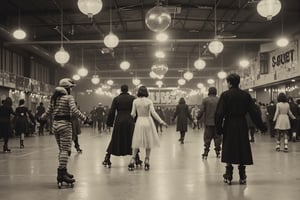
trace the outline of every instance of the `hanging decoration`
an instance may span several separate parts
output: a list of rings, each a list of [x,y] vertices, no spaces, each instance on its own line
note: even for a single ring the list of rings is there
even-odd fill
[[[93,75],[92,79],[91,80],[92,83],[96,85],[99,84],[100,80],[100,79],[98,75]]]
[[[160,6],[158,1],[158,5],[150,9],[147,13],[145,17],[145,22],[148,28],[152,31],[156,32],[160,32],[164,31],[170,26],[171,22],[171,16],[167,9],[167,8]]]
[[[156,61],[151,68],[152,71],[156,74],[160,76],[163,75],[165,75],[168,70],[168,68],[167,64],[161,61]]]
[[[214,84],[215,83],[214,79],[208,79],[207,82],[209,84]]]
[[[110,79],[110,80],[107,81],[107,83],[110,87],[111,86],[114,84],[114,81]]]
[[[27,35],[25,31],[21,28],[21,22],[20,11],[19,9],[18,16],[18,29],[16,29],[13,33],[14,38],[19,39],[17,40],[21,40],[27,37],[25,36]]]
[[[90,18],[97,14],[102,10],[103,4],[101,0],[78,0],[77,4],[79,9],[82,13],[86,15]]]
[[[113,48],[117,47],[119,43],[119,39],[112,31],[112,9],[111,0],[110,3],[110,30],[109,34],[104,37],[104,45],[109,48]]]
[[[76,74],[74,75],[73,75],[72,79],[76,81],[80,80],[81,77],[77,74]]]
[[[162,87],[163,83],[163,82],[159,80],[160,81],[156,81],[156,85],[160,88]]]
[[[268,21],[270,20],[280,12],[281,8],[281,2],[278,0],[261,0],[257,5],[257,11],[262,17],[266,17]]]
[[[141,81],[139,80],[141,79],[136,78],[132,79],[132,83],[136,86],[140,85]]]
[[[181,77],[178,81],[178,85],[180,85],[181,86],[186,84],[186,80],[182,78]]]

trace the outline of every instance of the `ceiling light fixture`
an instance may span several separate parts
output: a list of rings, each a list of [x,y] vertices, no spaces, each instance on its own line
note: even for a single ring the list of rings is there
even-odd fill
[[[85,68],[83,58],[83,49],[81,49],[81,58],[82,64],[81,62],[81,67],[78,71],[78,75],[82,77],[83,77],[87,76],[88,72],[89,71]]]
[[[189,66],[189,54],[187,57],[187,71],[183,74],[185,75],[183,75],[186,80],[189,81],[193,78],[193,73],[190,71]]]
[[[156,85],[160,88],[162,87],[163,83],[163,82],[159,80],[160,81],[156,81]]]
[[[221,69],[220,73],[219,71],[217,75],[219,79],[223,80],[224,79],[227,77],[227,73],[223,70],[223,54],[221,57]]]
[[[167,73],[168,69],[168,68],[167,64],[159,60],[160,61],[156,61],[151,68],[152,71],[156,74],[162,76],[160,75],[165,75]]]
[[[80,80],[80,76],[78,74],[74,74],[76,75],[73,75],[72,79],[73,77],[73,80],[79,81],[77,80]]]
[[[215,83],[214,79],[209,79],[208,78],[207,83],[211,85]]]
[[[289,44],[289,40],[286,36],[285,38],[283,30],[284,24],[284,8],[282,9],[281,18],[281,37],[278,38],[276,42],[277,46],[278,46],[282,48],[283,47],[285,47]]]
[[[137,76],[136,78],[132,79],[132,83],[136,86],[140,85],[141,82],[139,78],[138,80]]]
[[[159,50],[155,52],[155,56],[158,58],[165,58],[165,53],[163,51]]]
[[[114,84],[114,81],[110,79],[110,80],[107,81],[107,83],[110,87],[111,86]]]
[[[203,70],[205,68],[206,64],[205,59],[204,61],[201,57],[200,44],[199,42],[199,57],[194,63],[194,67],[198,70]]]
[[[126,59],[126,50],[124,47],[123,54],[123,60],[120,64],[120,68],[124,71],[128,70],[130,68],[130,64]]]
[[[98,75],[93,75],[92,79],[91,80],[92,83],[96,85],[99,84],[100,80],[100,79]]]
[[[170,26],[171,22],[171,16],[169,12],[168,13],[168,9],[159,5],[159,0],[157,2],[157,6],[154,7],[150,9],[147,13],[145,17],[145,22],[148,28],[152,31],[156,32],[160,32],[164,31]]]
[[[182,78],[181,78],[178,80],[178,84],[181,86],[185,84],[186,84],[186,80]]]
[[[257,5],[257,11],[262,17],[266,17],[268,21],[270,20],[280,12],[281,8],[281,2],[278,0],[261,0]]]
[[[101,0],[78,0],[77,4],[79,9],[82,13],[86,15],[90,18],[92,19],[93,16],[97,14],[102,10],[103,4]]]
[[[14,38],[19,39],[17,40],[21,40],[25,38],[27,34],[26,33],[23,29],[22,30],[20,26],[21,24],[20,10],[19,8],[18,15],[18,29],[16,29],[13,33]]]
[[[223,43],[217,38],[217,28],[216,11],[216,5],[217,7],[216,2],[218,0],[215,0],[214,15],[214,22],[215,39],[209,43],[208,47],[209,51],[215,55],[216,56],[223,51],[224,47]]]
[[[156,36],[156,40],[160,42],[166,42],[167,41],[169,37],[168,34],[167,34],[164,32],[160,33],[159,32]]]
[[[63,8],[61,4],[61,28],[60,32],[61,38],[61,46],[59,50],[59,51],[56,52],[54,57],[57,63],[61,64],[61,66],[65,66],[63,65],[65,64],[69,61],[70,57],[69,53],[68,52],[64,50],[63,45]]]
[[[119,43],[119,39],[112,31],[112,9],[111,0],[110,2],[110,30],[109,34],[105,36],[104,41],[105,46],[109,48],[113,48],[117,47]]]
[[[204,84],[202,83],[198,83],[197,86],[199,89],[204,88]]]

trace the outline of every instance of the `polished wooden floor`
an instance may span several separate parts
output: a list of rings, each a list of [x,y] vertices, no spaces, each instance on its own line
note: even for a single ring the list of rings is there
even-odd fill
[[[182,199],[227,200],[260,199],[283,200],[295,200],[300,198],[300,142],[289,144],[289,153],[275,152],[275,140],[266,135],[256,134],[256,141],[252,146],[255,165],[247,167],[248,180],[247,185],[239,185],[237,167],[235,166],[233,185],[229,186],[223,183],[224,164],[216,157],[213,149],[210,153],[207,160],[202,160],[201,155],[203,151],[203,130],[190,130],[187,134],[185,144],[179,144],[178,137],[174,127],[170,127],[160,134],[161,142],[161,147],[153,150],[150,161],[151,167],[150,172],[139,169],[132,172],[127,171],[127,167],[130,157],[111,157],[112,165],[110,169],[103,167],[102,162],[105,154],[105,150],[111,135],[107,134],[99,134],[88,128],[84,128],[79,140],[84,153],[78,154],[72,147],[72,154],[69,160],[69,171],[75,174],[76,182],[73,188],[58,189],[56,183],[57,154],[58,150],[53,136],[39,136],[26,138],[25,149],[19,149],[19,143],[17,139],[10,140],[11,153],[0,153],[0,200],[100,200],[177,200]],[[144,158],[143,150],[140,157]]]

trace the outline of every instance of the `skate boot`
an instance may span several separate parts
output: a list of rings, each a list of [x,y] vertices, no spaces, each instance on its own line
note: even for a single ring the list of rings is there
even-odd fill
[[[24,140],[20,140],[20,149],[24,149]]]
[[[4,145],[3,148],[3,152],[6,153],[10,153],[11,151],[12,150],[7,148],[9,147],[6,145]]]
[[[104,161],[102,163],[105,167],[110,168],[112,163],[111,164],[110,158],[110,154],[106,154]]]
[[[133,171],[135,167],[135,158],[132,158],[130,161],[129,165],[128,163],[128,169],[129,171]]]
[[[203,160],[207,160],[209,150],[205,149],[203,155],[202,153],[202,158]]]
[[[295,142],[297,141],[296,132],[293,132],[292,137],[292,141]]]
[[[233,170],[233,166],[231,165],[227,165],[226,167],[226,171],[224,175],[223,173],[224,182],[228,184],[229,185],[231,185]]]
[[[144,167],[145,171],[148,171],[150,169],[149,158],[150,157],[145,157]]]
[[[285,139],[284,144],[284,152],[288,152],[288,139]]]
[[[219,158],[220,158],[220,151],[218,150],[216,150],[216,157]]]
[[[280,150],[280,141],[277,141],[276,150],[278,153]]]
[[[67,176],[72,179],[74,178],[74,175],[69,173],[66,169],[66,176]]]
[[[247,177],[245,171],[245,166],[243,165],[239,165],[238,170],[239,168],[239,176],[240,178],[239,183],[243,185],[244,184],[246,184],[246,181]]]
[[[75,180],[67,176],[66,172],[67,172],[66,168],[58,168],[57,171],[57,184],[59,189],[61,189],[63,185],[63,183],[67,183],[67,186],[73,187],[73,185],[75,181]]]
[[[140,160],[139,153],[137,153],[135,159],[135,163],[136,167],[141,167],[143,162],[143,161]]]
[[[82,153],[82,149],[79,148],[81,147],[75,147],[77,152],[78,153]]]

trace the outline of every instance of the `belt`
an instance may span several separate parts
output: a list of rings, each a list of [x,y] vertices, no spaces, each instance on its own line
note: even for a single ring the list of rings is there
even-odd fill
[[[60,116],[54,116],[54,120],[57,121],[65,120],[66,121],[71,121],[71,116],[69,115],[62,115]]]

